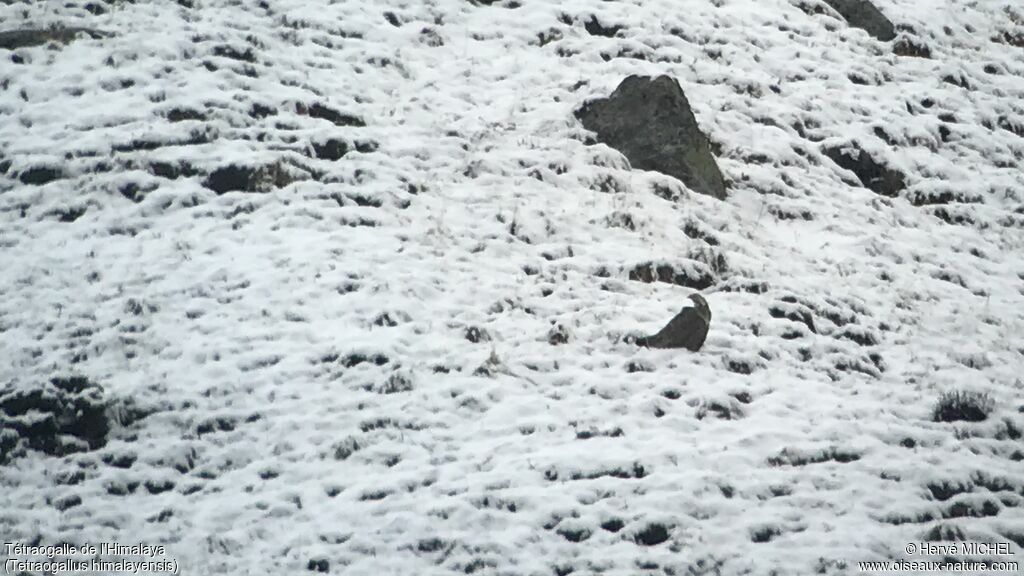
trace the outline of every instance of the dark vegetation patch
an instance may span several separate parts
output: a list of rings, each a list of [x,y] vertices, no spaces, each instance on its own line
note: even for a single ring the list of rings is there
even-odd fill
[[[710,246],[719,246],[719,241],[711,231],[707,230],[703,224],[695,220],[688,220],[684,225],[682,229],[684,233],[690,238],[704,241],[704,242]]]
[[[100,459],[106,464],[113,467],[125,469],[131,468],[134,463],[137,459],[137,455],[132,452],[122,452],[118,453],[104,454]]]
[[[550,345],[560,345],[568,343],[571,337],[569,329],[559,322],[550,329],[547,335],[547,340]]]
[[[392,428],[402,430],[409,430],[416,431],[424,429],[424,425],[409,421],[401,421],[388,418],[376,418],[378,419],[366,420],[360,423],[360,430],[365,433],[376,430]]]
[[[143,485],[150,494],[159,494],[171,490],[175,487],[175,483],[172,481],[164,479],[165,480],[148,480],[143,483]]]
[[[943,392],[933,408],[932,417],[935,422],[952,422],[957,421],[978,422],[986,420],[994,409],[994,402],[988,394],[969,391]]]
[[[383,394],[391,394],[403,392],[409,392],[414,389],[414,385],[410,378],[404,374],[396,372],[390,375],[384,383],[376,389],[377,392]]]
[[[381,353],[372,353],[368,354],[358,353],[350,353],[341,359],[341,364],[346,368],[351,368],[360,364],[368,362],[372,363],[378,366],[382,366],[390,361],[388,357]],[[323,357],[325,362],[337,360],[337,355]]]
[[[893,43],[893,53],[899,56],[923,58],[931,58],[931,51],[929,47],[921,41],[905,36],[901,36],[897,41]]]
[[[762,526],[751,531],[751,541],[755,543],[765,543],[769,542],[776,537],[782,534],[782,532],[777,526]]]
[[[366,127],[364,120],[354,115],[343,113],[326,105],[319,103],[314,103],[308,106],[301,103],[297,105],[297,113],[301,115],[307,115],[313,118],[322,119],[330,122],[337,126],[341,126]]]
[[[767,463],[772,466],[801,466],[832,461],[840,463],[849,463],[860,459],[861,455],[855,452],[833,447],[825,449],[809,451],[801,450],[792,450],[788,448],[783,449],[778,455],[768,458]]]
[[[978,518],[995,516],[999,514],[1001,508],[997,502],[991,499],[986,499],[980,502],[964,501],[957,501],[948,506],[942,513],[943,519],[958,518]]]
[[[781,319],[785,319],[805,325],[811,333],[817,333],[814,323],[812,309],[806,305],[798,302],[795,297],[788,296],[782,298],[780,302],[773,305],[769,310],[769,314],[774,318]]]
[[[600,526],[604,530],[609,532],[616,533],[620,531],[625,525],[621,519],[617,518],[612,518],[602,522]]]
[[[879,338],[875,332],[862,326],[856,325],[850,325],[845,327],[836,334],[838,338],[851,340],[861,346],[873,346],[878,344]]]
[[[19,181],[27,185],[44,185],[51,182],[65,177],[63,170],[58,167],[42,165],[44,166],[34,166],[23,171],[18,174]]]
[[[579,471],[574,471],[569,475],[569,479],[574,481],[585,480],[591,480],[606,477],[611,477],[623,479],[640,479],[646,477],[649,473],[645,467],[637,461],[630,469],[620,467],[605,469],[598,469],[587,472]],[[552,468],[545,471],[544,476],[547,481],[556,481],[560,478],[558,471]]]
[[[945,523],[941,523],[935,525],[925,533],[924,540],[930,542],[953,541],[963,541],[968,539],[960,527],[954,524]]]
[[[856,372],[864,374],[873,378],[879,378],[881,375],[881,356],[876,356],[879,360],[877,366],[871,357],[859,357],[861,358],[843,357],[836,360],[834,364],[835,370],[841,373],[850,372]],[[834,382],[840,378],[837,373],[829,373]]]
[[[770,204],[768,207],[769,214],[782,221],[797,220],[810,221],[814,219],[813,213],[806,209],[793,207],[787,207],[776,204]]]
[[[149,171],[155,176],[172,180],[184,177],[191,177],[200,173],[190,163],[183,161],[175,162],[155,161],[148,164]]]
[[[758,365],[753,361],[747,358],[735,357],[730,357],[723,360],[725,366],[728,371],[738,374],[745,375],[753,374]]]
[[[204,181],[203,185],[219,195],[231,192],[245,192],[256,193],[267,192],[274,188],[281,188],[293,182],[298,178],[280,162],[257,166],[251,166],[231,164],[214,170]]]
[[[904,175],[900,172],[876,160],[855,143],[849,143],[845,145],[826,147],[821,151],[840,167],[854,173],[863,186],[882,196],[891,197],[897,196],[906,186]]]
[[[660,544],[668,540],[670,533],[670,529],[666,525],[659,523],[651,523],[647,525],[634,536],[634,540],[638,545],[651,546]]]
[[[625,27],[618,25],[605,25],[594,15],[584,22],[584,27],[588,34],[595,36],[599,36],[611,38],[617,35],[617,33]]]
[[[955,225],[971,225],[975,224],[975,220],[973,214],[962,207],[956,206],[939,206],[930,210],[931,214],[948,224]]]
[[[430,553],[437,552],[443,549],[446,545],[445,541],[438,538],[431,538],[427,539],[418,540],[417,547],[417,551],[424,553]]]
[[[250,46],[244,49],[239,49],[229,45],[219,45],[214,47],[212,55],[248,63],[256,63],[256,58],[253,50]]]
[[[231,432],[237,427],[238,419],[233,416],[219,416],[209,418],[201,422],[197,425],[196,432],[200,437],[205,434],[209,434],[217,432]]]
[[[334,446],[334,451],[333,455],[336,460],[342,461],[347,459],[362,447],[356,438],[352,437],[348,437]]]
[[[106,445],[108,435],[111,429],[111,403],[106,397],[102,387],[81,376],[58,377],[29,390],[6,389],[0,392],[0,463],[20,449],[30,449],[56,456],[98,449]],[[119,411],[122,424],[129,424],[143,414],[128,407]]]
[[[207,119],[204,113],[193,109],[185,108],[173,108],[166,113],[166,117],[169,122],[175,123],[185,121],[204,121]]]
[[[754,280],[749,278],[737,277],[734,276],[726,279],[718,284],[718,289],[723,292],[738,292],[754,294],[763,294],[767,292],[770,287],[767,282]]]
[[[78,495],[71,495],[55,500],[53,504],[58,511],[64,511],[82,504],[82,498]]]
[[[125,142],[111,145],[112,152],[124,153],[142,151],[150,151],[165,147],[174,146],[189,146],[205,144],[210,142],[209,136],[204,131],[194,130],[188,137],[173,139],[154,139],[138,138]]]
[[[619,427],[615,427],[607,430],[599,430],[594,428],[590,428],[582,430],[578,430],[575,437],[579,440],[585,440],[597,437],[610,437],[614,438],[623,436],[623,430]]]
[[[1003,31],[990,38],[993,42],[1005,44],[1020,48],[1024,48],[1024,32],[1019,32]]]
[[[823,0],[832,8],[851,26],[865,30],[870,35],[878,40],[885,42],[892,40],[896,37],[896,29],[893,23],[873,4],[868,0]]]
[[[698,420],[702,420],[710,414],[718,419],[727,420],[735,420],[743,417],[743,413],[740,407],[729,403],[725,403],[717,401],[710,401],[701,405],[696,412],[696,416]]]
[[[731,396],[741,403],[744,404],[750,404],[753,399],[752,395],[746,391],[741,391],[730,394]]]
[[[135,203],[141,202],[145,197],[146,193],[151,192],[156,189],[156,185],[141,185],[136,182],[128,182],[118,187],[118,193],[122,195],[125,198]]]
[[[631,360],[625,366],[627,373],[648,372],[653,372],[654,368],[651,364],[641,361]]]
[[[665,263],[648,262],[640,264],[631,269],[628,274],[629,279],[646,283],[657,282],[665,282],[699,290],[706,289],[714,284],[715,279],[710,269],[700,263],[691,261],[684,265],[672,265]]]
[[[578,543],[587,540],[593,533],[587,528],[560,527],[555,531],[569,542]]]
[[[491,336],[487,330],[481,327],[475,326],[466,327],[464,334],[464,338],[468,341],[475,344],[483,342],[487,342],[491,340]]]
[[[321,142],[312,142],[313,151],[316,158],[324,160],[335,161],[339,160],[347,154],[350,150],[348,142],[344,140],[335,138],[331,138]]]
[[[947,190],[931,190],[925,191],[917,190],[908,195],[908,200],[915,206],[944,205],[954,203],[979,203],[982,201],[980,197],[969,195],[963,192],[945,189]]]
[[[80,34],[95,39],[103,38],[107,35],[100,31],[84,28],[70,27],[68,28],[36,29],[24,29],[0,31],[0,49],[15,50],[19,48],[43,45],[48,43],[67,44],[77,38]]]
[[[87,206],[80,206],[78,207],[66,207],[54,210],[51,215],[56,216],[59,221],[65,223],[71,223],[75,221],[87,212]]]

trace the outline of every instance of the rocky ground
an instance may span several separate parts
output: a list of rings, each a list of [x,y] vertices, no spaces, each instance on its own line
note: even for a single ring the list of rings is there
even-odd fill
[[[0,535],[11,542],[162,544],[186,573],[328,572],[342,574],[848,574],[863,560],[907,559],[907,542],[1001,541],[1024,562],[1024,339],[1024,11],[1011,1],[874,0],[877,11],[843,0],[598,1],[0,0]],[[608,96],[630,74],[676,78],[722,174],[726,195],[703,194],[667,175],[639,168],[584,127],[578,116],[588,103]],[[699,290],[714,314],[701,350],[640,348],[635,337],[658,331]]]

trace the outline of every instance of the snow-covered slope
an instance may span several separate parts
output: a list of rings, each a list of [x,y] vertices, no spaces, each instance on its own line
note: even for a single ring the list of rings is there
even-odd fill
[[[901,57],[815,0],[471,1],[181,0],[7,1],[0,5],[0,30],[74,25],[104,33],[0,54],[0,391],[31,390],[55,377],[82,376],[101,387],[118,422],[102,448],[57,457],[22,449],[0,467],[0,535],[8,542],[164,544],[186,574],[300,573],[309,570],[349,574],[847,574],[862,560],[907,558],[906,543],[949,538],[1005,543],[1024,561],[1022,379],[1024,362],[1024,12],[1011,1],[878,0],[874,3],[932,58]],[[632,170],[620,153],[593,141],[572,114],[587,99],[607,96],[630,73],[678,78],[731,188],[726,202],[695,194],[667,176]],[[627,336],[657,331],[686,301],[701,286],[714,314],[707,342],[700,352],[639,349]],[[852,143],[905,175],[907,188],[894,199],[869,192],[821,151]],[[987,393],[995,407],[983,422],[934,422],[933,411],[941,394],[957,390]],[[661,265],[682,284],[644,281]]]

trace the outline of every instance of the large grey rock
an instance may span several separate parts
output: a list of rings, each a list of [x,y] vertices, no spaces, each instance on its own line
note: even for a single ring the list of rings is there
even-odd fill
[[[700,130],[688,101],[677,81],[669,76],[643,77],[634,75],[626,78],[609,97],[588,102],[575,113],[586,129],[596,132],[598,140],[622,152],[635,168],[657,171],[680,180],[693,191],[723,200],[726,196],[725,181],[711,153],[707,137]]]
[[[692,351],[698,351],[702,346],[708,333],[711,316],[711,311],[705,299],[700,294],[694,294],[689,297],[695,305],[685,307],[661,330],[656,334],[651,336],[638,338],[635,342],[641,346],[655,348],[685,348]]]
[[[825,2],[840,14],[851,26],[863,29],[870,35],[881,41],[889,41],[896,37],[895,25],[868,0],[825,0]]]

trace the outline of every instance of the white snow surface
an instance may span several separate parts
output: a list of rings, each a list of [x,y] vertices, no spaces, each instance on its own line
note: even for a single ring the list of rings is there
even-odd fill
[[[185,574],[307,573],[321,564],[339,574],[847,574],[862,560],[907,559],[906,544],[957,531],[968,541],[1008,542],[1015,561],[1024,562],[1024,400],[1024,49],[999,38],[1024,31],[1024,10],[1010,0],[874,0],[880,10],[931,51],[931,58],[902,57],[814,1],[756,0],[511,1],[245,0],[0,2],[0,30],[57,25],[96,28],[109,36],[0,52],[0,231],[0,390],[29,389],[56,376],[79,374],[102,386],[112,406],[135,405],[150,415],[113,430],[104,448],[57,457],[28,450],[0,466],[0,535],[5,542],[163,544]],[[605,97],[629,74],[672,75],[684,89],[730,187],[725,202],[693,193],[672,177],[631,169],[622,154],[593,140],[572,113],[588,99]],[[693,287],[629,279],[631,269],[646,263],[713,280],[704,293],[714,314],[707,342],[698,353],[638,348],[628,336],[658,331],[687,301]],[[820,151],[850,141],[906,175],[907,189],[894,199],[875,195]],[[213,193],[203,182],[217,167],[277,163],[298,180],[260,193]],[[984,422],[935,422],[931,413],[941,393],[959,390],[988,393],[995,408]],[[61,167],[64,176],[42,185],[23,185],[18,175],[43,165]],[[338,160],[318,159],[313,146],[334,137],[354,148]],[[308,112],[315,104],[362,119],[366,126],[340,125]],[[590,16],[621,28],[613,38],[586,32]],[[911,201],[952,194],[948,205]],[[645,545],[661,527],[668,538]]]

